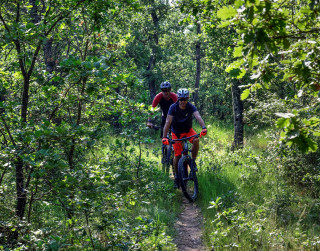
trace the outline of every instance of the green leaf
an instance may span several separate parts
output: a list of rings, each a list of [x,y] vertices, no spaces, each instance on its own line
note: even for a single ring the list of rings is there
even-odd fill
[[[242,68],[241,69],[242,62],[243,64],[243,59],[240,60],[236,61],[235,61],[228,66],[225,71],[229,73],[230,73],[231,77],[235,77],[239,79],[243,77],[245,75],[246,71]]]
[[[242,55],[242,48],[244,47],[240,46],[239,47],[235,47],[233,54],[233,57],[241,57]]]
[[[244,3],[245,2],[241,0],[237,0],[234,2],[234,6],[237,8],[240,8]]]
[[[40,131],[35,131],[35,133],[34,134],[36,138],[40,137],[42,134],[42,132]]]
[[[288,127],[290,123],[290,119],[288,118],[279,118],[276,122],[276,126],[279,128],[284,128]]]
[[[320,122],[320,119],[316,117],[313,117],[309,119],[310,126],[313,127],[318,126]]]
[[[218,10],[217,16],[222,19],[228,19],[233,17],[237,14],[237,10],[235,9],[231,6],[226,6],[222,7],[222,8]]]
[[[232,23],[229,21],[223,21],[217,26],[220,28],[224,28],[230,25]]]
[[[247,89],[243,91],[241,95],[241,100],[245,100],[247,97],[248,99],[248,97],[250,93],[250,89]]]
[[[306,153],[309,152],[315,152],[318,148],[317,143],[305,135],[304,134],[300,134],[300,137],[296,138],[294,141],[294,142],[298,147],[300,150]]]
[[[227,71],[228,72],[229,72],[232,77],[236,77],[240,75],[241,71],[239,68],[234,68]]]

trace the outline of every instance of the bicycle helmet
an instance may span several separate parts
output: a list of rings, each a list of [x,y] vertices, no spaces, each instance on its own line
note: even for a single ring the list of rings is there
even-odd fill
[[[180,88],[177,92],[178,98],[189,98],[189,91],[187,89],[183,88],[181,90]]]
[[[161,89],[167,89],[171,88],[171,86],[170,82],[166,81],[164,82],[162,82],[160,86]]]

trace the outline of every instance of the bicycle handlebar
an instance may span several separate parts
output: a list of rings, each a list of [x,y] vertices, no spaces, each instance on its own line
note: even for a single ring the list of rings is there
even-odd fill
[[[149,127],[149,129],[151,129],[158,130],[163,128],[161,126],[153,125],[152,123],[152,127]]]
[[[193,135],[189,137],[184,137],[180,139],[169,139],[169,142],[173,144],[176,142],[181,141],[187,140],[192,138],[195,137],[199,137],[200,135],[200,133]]]

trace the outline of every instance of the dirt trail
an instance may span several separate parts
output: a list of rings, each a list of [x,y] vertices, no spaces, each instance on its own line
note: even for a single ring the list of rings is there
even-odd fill
[[[203,251],[208,250],[204,246],[201,239],[202,233],[203,219],[201,215],[200,209],[194,204],[187,201],[187,199],[183,198],[182,206],[183,210],[175,224],[175,228],[177,233],[178,234],[176,238],[175,243],[177,245],[178,251]]]

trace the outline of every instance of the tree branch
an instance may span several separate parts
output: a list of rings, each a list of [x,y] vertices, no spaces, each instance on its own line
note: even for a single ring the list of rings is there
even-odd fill
[[[304,34],[308,34],[313,33],[318,34],[320,33],[320,29],[315,28],[307,31],[301,31],[294,34],[290,34],[282,36],[271,36],[271,38],[276,39],[290,38],[297,39],[306,39],[306,37],[302,35]]]
[[[11,33],[9,28],[6,23],[6,22],[3,17],[1,11],[1,7],[0,10],[0,19],[4,25],[6,30],[7,30],[8,33]]]
[[[24,62],[21,54],[21,46],[20,41],[15,39],[14,41],[14,45],[15,44],[18,55],[18,59],[21,71],[24,78],[25,80],[27,77],[27,75]]]
[[[33,71],[34,66],[39,52],[42,44],[42,40],[40,38],[40,41],[39,41],[36,49],[34,53],[31,65],[28,71],[28,72],[27,76],[30,77]],[[64,15],[61,14],[57,19],[51,26],[44,34],[44,38],[47,37],[58,23],[65,18],[71,13],[71,11]],[[86,0],[81,0],[74,6],[77,6]]]
[[[17,1],[17,10],[16,23],[18,23],[20,19],[20,3],[21,2]]]
[[[11,143],[15,146],[16,146],[16,144],[11,134],[10,129],[7,124],[5,120],[1,114],[1,118],[6,129],[10,139]]]

